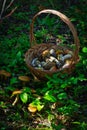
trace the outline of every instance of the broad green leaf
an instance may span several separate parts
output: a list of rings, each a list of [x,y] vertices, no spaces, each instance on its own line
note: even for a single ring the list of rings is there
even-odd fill
[[[28,99],[28,94],[24,92],[25,93],[21,93],[20,96],[20,98],[23,103],[27,103]]]
[[[38,104],[37,105],[37,110],[40,111],[43,109],[44,105]]]
[[[87,47],[83,47],[82,51],[85,53],[87,53]]]

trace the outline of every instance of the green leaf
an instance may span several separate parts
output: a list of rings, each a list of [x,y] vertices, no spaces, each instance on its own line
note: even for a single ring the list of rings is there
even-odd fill
[[[10,85],[12,85],[16,83],[18,83],[18,82],[17,78],[14,77],[10,79]]]
[[[50,121],[54,119],[56,117],[52,114],[49,114],[48,117],[48,121]]]
[[[25,87],[23,90],[23,92],[28,93],[32,92],[30,91],[32,90],[28,87]]]
[[[87,65],[87,59],[86,59],[84,60],[83,61],[83,65]]]
[[[20,59],[21,55],[21,51],[20,50],[17,54],[17,59]]]
[[[87,53],[87,47],[83,47],[82,52]]]
[[[78,77],[78,80],[83,81],[87,81],[87,77],[86,79],[84,74],[80,74]]]
[[[72,122],[73,124],[80,125],[80,122],[79,122],[75,121],[77,122]]]
[[[71,77],[70,80],[71,83],[76,84],[77,84],[78,80],[79,79],[75,77]]]
[[[21,93],[20,96],[20,98],[23,103],[27,103],[28,99],[28,94],[24,92],[25,93]]]
[[[62,100],[63,99],[67,99],[67,94],[65,92],[63,93],[58,94],[58,99]]]
[[[21,51],[19,51],[16,56],[16,62],[18,62],[22,60],[22,56]]]
[[[33,107],[37,107],[37,110],[40,111],[42,110],[44,106],[41,102],[40,99],[36,98],[38,99],[34,100],[31,104]]]
[[[66,88],[67,87],[67,83],[63,83],[60,87],[62,88]]]
[[[47,91],[44,96],[44,100],[45,99],[51,102],[56,102],[58,100],[52,95],[51,95],[49,91]]]
[[[44,105],[38,104],[37,106],[37,110],[40,111],[43,109]]]
[[[14,87],[10,85],[11,86],[6,87],[6,90],[11,91],[15,91],[15,87]],[[1,89],[0,91],[1,93]]]
[[[71,18],[71,22],[75,22],[76,20],[76,18]]]

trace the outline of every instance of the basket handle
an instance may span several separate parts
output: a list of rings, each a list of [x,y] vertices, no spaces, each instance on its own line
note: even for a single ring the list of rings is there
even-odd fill
[[[73,35],[75,47],[74,54],[74,56],[75,60],[74,58],[75,62],[78,58],[79,48],[80,47],[79,40],[77,34],[77,32],[74,26],[69,19],[69,18],[60,12],[55,10],[48,9],[44,9],[46,10],[43,10],[39,12],[33,17],[32,22],[30,26],[30,43],[31,47],[37,44],[34,36],[33,30],[34,26],[34,22],[37,16],[38,16],[43,13],[48,13],[56,15],[59,17],[60,17],[61,20],[67,24]]]

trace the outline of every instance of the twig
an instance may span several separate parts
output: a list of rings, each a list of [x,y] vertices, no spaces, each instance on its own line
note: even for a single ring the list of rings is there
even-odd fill
[[[6,10],[13,4],[14,0],[11,0],[11,1],[7,7],[6,6]]]
[[[1,18],[5,8],[6,0],[4,0],[3,3],[1,12],[0,16],[0,20]]]
[[[0,19],[2,20],[12,15],[17,8],[16,6],[11,12],[2,18]]]

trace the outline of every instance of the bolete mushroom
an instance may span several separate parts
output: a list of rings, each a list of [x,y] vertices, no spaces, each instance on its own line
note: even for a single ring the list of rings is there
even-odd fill
[[[27,76],[19,76],[18,78],[21,82],[22,80],[22,82],[25,87],[26,83],[28,83],[30,80],[31,79]]]

